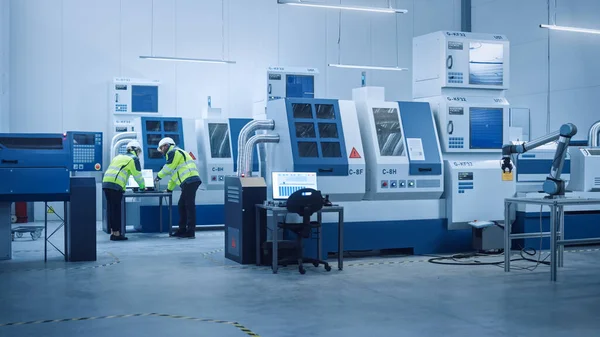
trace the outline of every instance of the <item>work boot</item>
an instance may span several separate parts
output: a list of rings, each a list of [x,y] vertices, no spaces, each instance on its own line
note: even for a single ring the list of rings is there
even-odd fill
[[[195,231],[188,231],[184,233],[179,237],[184,238],[195,238]]]
[[[186,231],[179,229],[177,231],[169,235],[172,237],[183,237],[181,236],[185,235]]]
[[[117,235],[111,234],[110,239],[112,241],[124,241],[129,239],[123,235]]]

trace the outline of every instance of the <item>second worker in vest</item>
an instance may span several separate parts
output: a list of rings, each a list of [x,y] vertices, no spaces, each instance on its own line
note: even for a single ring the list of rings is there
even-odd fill
[[[166,163],[157,175],[156,182],[167,176],[171,176],[167,188],[167,192],[172,192],[176,186],[180,186],[181,190],[181,195],[178,202],[179,220],[179,228],[172,236],[184,238],[194,238],[196,225],[196,212],[195,199],[197,191],[202,182],[201,181],[198,170],[193,158],[183,150],[177,147],[172,138],[166,137],[159,142],[158,149],[166,158]]]

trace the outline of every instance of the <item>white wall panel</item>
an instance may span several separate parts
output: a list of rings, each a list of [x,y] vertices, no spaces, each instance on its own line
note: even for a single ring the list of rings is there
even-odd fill
[[[539,24],[547,23],[547,0],[504,0],[500,1],[493,1],[487,2],[477,5],[473,1],[472,12],[472,30],[476,32],[507,35],[512,45],[516,45],[541,39],[547,39],[547,31],[539,28]]]
[[[577,89],[558,91],[553,91],[551,95],[551,118],[550,122],[552,130],[556,130],[563,124],[569,122],[575,124],[578,128],[578,133],[573,139],[587,139],[589,127],[595,122],[600,120],[600,108],[597,103],[600,96],[600,86]]]
[[[10,84],[11,97],[10,102],[10,132],[63,132],[62,71],[63,40],[62,27],[62,1],[10,1],[10,66],[11,71]],[[83,95],[83,90],[78,90],[74,95]],[[81,80],[87,81],[94,80],[86,78]],[[85,16],[92,16],[90,12]]]
[[[510,72],[511,76],[510,83],[510,93],[521,95],[547,93],[548,87],[548,60],[547,41],[543,39],[517,45],[511,45],[511,57]]]

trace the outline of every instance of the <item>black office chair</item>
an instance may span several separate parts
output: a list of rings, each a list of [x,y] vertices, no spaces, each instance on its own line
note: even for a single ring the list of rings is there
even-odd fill
[[[316,190],[307,188],[296,191],[288,198],[286,206],[289,213],[294,213],[300,215],[303,219],[302,223],[296,223],[278,222],[278,228],[286,229],[296,234],[296,256],[284,259],[280,262],[284,265],[289,262],[297,260],[299,271],[302,275],[306,272],[303,266],[303,262],[311,263],[316,267],[323,263],[326,271],[332,270],[328,263],[322,260],[311,258],[307,258],[303,257],[303,238],[309,238],[314,228],[321,228],[322,224],[316,221],[310,221],[311,216],[322,209],[323,205],[323,200],[321,192]]]

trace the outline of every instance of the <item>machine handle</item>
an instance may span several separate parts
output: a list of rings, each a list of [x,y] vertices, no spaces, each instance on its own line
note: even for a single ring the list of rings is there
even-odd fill
[[[18,160],[8,160],[2,159],[2,164],[18,164]]]
[[[325,169],[321,169],[320,167],[319,172],[324,173],[331,173],[333,172],[333,168]]]
[[[451,121],[448,122],[447,131],[449,135],[452,135],[454,127],[453,129],[453,122]]]
[[[272,92],[272,85],[270,84],[268,84],[268,94],[271,94]]]
[[[421,172],[431,172],[432,170],[432,168],[419,168],[418,171]]]
[[[115,102],[118,103],[119,101],[119,96],[117,92],[115,95]]]
[[[452,69],[453,65],[453,59],[452,55],[449,55],[446,61],[447,65],[448,70],[449,69]]]

